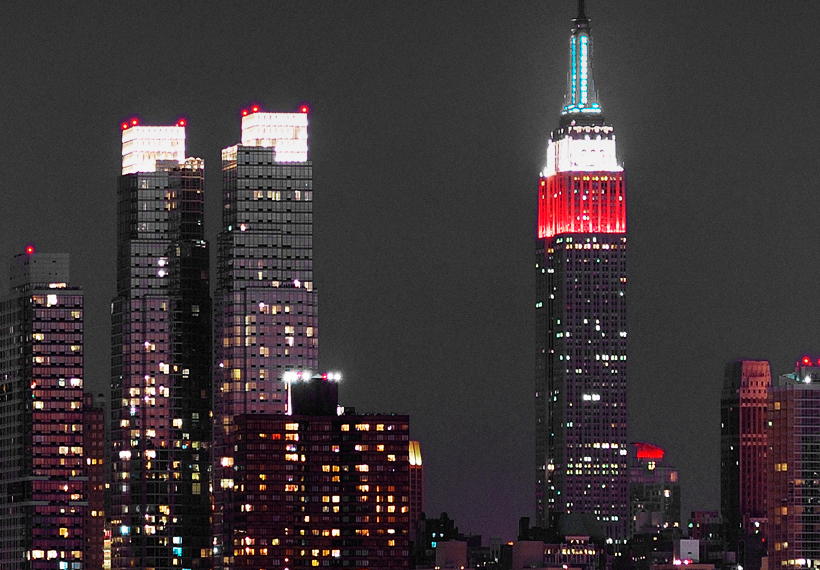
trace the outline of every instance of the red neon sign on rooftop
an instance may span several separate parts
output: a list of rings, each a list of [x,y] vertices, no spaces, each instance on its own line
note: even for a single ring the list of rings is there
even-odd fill
[[[626,207],[625,184],[623,172],[597,172],[567,171],[556,173],[540,180],[539,193],[538,238],[546,238],[565,233],[626,233]]]
[[[636,448],[636,455],[638,459],[655,460],[659,460],[663,459],[665,452],[662,448],[647,443],[639,442],[632,443]]]

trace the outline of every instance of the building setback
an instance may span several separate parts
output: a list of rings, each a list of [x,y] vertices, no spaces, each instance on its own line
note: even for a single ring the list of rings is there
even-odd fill
[[[84,521],[88,507],[87,476],[84,453],[83,362],[83,293],[70,283],[68,254],[37,254],[30,246],[26,253],[15,256],[11,266],[11,291],[0,303],[0,481],[0,566],[3,570],[84,569]]]
[[[751,540],[752,536],[764,537],[766,528],[767,464],[767,416],[768,394],[772,384],[769,361],[740,359],[726,364],[721,402],[721,513],[725,528],[724,533],[728,548],[733,550],[741,539]],[[747,567],[744,561],[738,561]]]
[[[627,283],[626,192],[623,168],[616,162],[614,129],[605,122],[592,82],[592,43],[589,23],[581,0],[570,39],[570,69],[568,90],[558,127],[552,132],[547,151],[547,163],[540,179],[536,258],[536,518],[538,526],[555,526],[557,517],[571,513],[595,515],[609,540],[624,541],[628,528],[627,411]]]
[[[214,508],[213,523],[214,568],[233,568],[231,561],[237,542],[244,539],[243,531],[232,526],[232,510],[241,509],[233,468],[240,465],[234,454],[238,433],[234,418],[256,414],[288,413],[288,387],[283,377],[286,372],[300,370],[309,378],[318,367],[318,297],[313,284],[312,242],[313,165],[308,159],[308,111],[305,106],[298,113],[265,113],[255,107],[243,112],[241,143],[222,150],[223,202],[222,227],[218,240],[218,280],[215,302],[214,430],[213,475]]]
[[[134,121],[122,125],[122,167],[117,196],[117,294],[112,303],[112,329],[110,529],[113,568],[175,569],[211,567],[209,478],[211,431],[211,311],[208,246],[204,239],[204,162],[199,158],[185,158],[185,121],[173,126],[140,126]]]

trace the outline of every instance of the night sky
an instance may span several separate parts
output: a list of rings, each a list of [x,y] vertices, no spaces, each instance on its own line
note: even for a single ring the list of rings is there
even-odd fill
[[[428,516],[447,511],[463,531],[514,539],[518,516],[534,516],[534,239],[538,174],[544,164],[548,132],[556,126],[566,84],[569,33],[576,8],[572,0],[485,2],[93,2],[7,3],[0,40],[0,260],[9,259],[31,242],[42,252],[70,252],[73,281],[86,291],[86,387],[109,393],[109,305],[115,286],[115,194],[120,165],[120,122],[137,115],[143,124],[169,124],[187,118],[188,154],[206,159],[207,231],[213,247],[220,220],[220,149],[240,142],[240,109],[254,102],[267,111],[295,111],[302,102],[310,105],[310,155],[315,167],[315,278],[320,295],[320,368],[342,370],[341,401],[362,411],[409,413],[412,436],[422,441]],[[719,399],[725,362],[738,357],[770,359],[775,373],[791,372],[796,356],[820,353],[820,264],[818,258],[818,70],[820,2],[688,2],[588,0],[594,43],[594,80],[606,117],[614,126],[628,181],[630,337],[629,351],[630,439],[658,444],[681,472],[685,512],[719,507]]]

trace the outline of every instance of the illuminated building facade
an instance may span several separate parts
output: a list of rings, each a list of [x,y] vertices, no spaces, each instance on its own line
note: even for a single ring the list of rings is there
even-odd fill
[[[635,453],[629,469],[630,536],[646,533],[657,534],[666,529],[679,529],[681,524],[681,489],[677,469],[663,464],[664,450],[656,446],[645,443],[634,443]]]
[[[26,253],[14,257],[11,267],[11,291],[0,303],[0,482],[0,566],[3,570],[84,569],[84,519],[87,507],[87,474],[84,455],[83,388],[83,294],[79,288],[71,286],[68,255],[35,253],[30,246]]]
[[[766,501],[767,475],[767,437],[766,433],[768,394],[772,384],[769,361],[740,359],[726,364],[721,402],[721,512],[725,528],[724,532],[728,547],[733,549],[744,536],[748,539],[756,535],[759,540],[765,536],[767,513]]]
[[[538,526],[554,526],[556,515],[571,513],[594,515],[601,523],[608,538],[617,541],[625,539],[628,525],[627,412],[626,194],[623,168],[616,162],[614,130],[605,121],[592,84],[592,42],[589,23],[581,0],[570,39],[570,68],[568,92],[558,128],[552,132],[547,151],[547,163],[540,178],[536,267],[536,517]]]
[[[324,411],[310,404],[301,406],[302,395],[293,390],[293,414],[243,414],[234,418],[231,427],[236,447],[232,455],[233,487],[233,509],[225,511],[225,524],[233,529],[234,540],[223,564],[232,569],[287,568],[294,570],[329,567],[409,568],[409,516],[410,506],[409,417],[400,415],[356,414],[348,410],[339,416],[335,400]],[[335,382],[326,378],[316,377],[299,383],[323,384]]]
[[[307,153],[308,120],[307,107],[296,113],[264,113],[255,107],[242,113],[242,143],[222,150],[223,200],[222,230],[218,239],[218,282],[215,300],[214,441],[213,469],[214,501],[214,565],[218,568],[229,568],[235,542],[242,538],[230,526],[225,512],[235,504],[233,458],[235,430],[232,420],[239,415],[285,413],[288,409],[288,389],[282,375],[293,370],[316,370],[318,366],[318,297],[313,285],[313,195],[312,166]]]
[[[204,162],[199,158],[185,158],[185,122],[172,126],[138,126],[135,121],[123,124],[122,168],[117,197],[117,294],[112,303],[111,460],[110,498],[111,557],[113,568],[173,569],[210,567],[209,480],[211,429],[211,302],[209,294],[209,252],[204,237]]]
[[[797,362],[795,373],[780,376],[777,383],[769,391],[767,418],[768,425],[767,440],[769,452],[767,474],[767,502],[768,522],[767,527],[768,567],[774,569],[820,567],[820,525],[817,520],[820,501],[820,422],[818,414],[820,407],[820,360],[805,358]]]
[[[409,470],[410,482],[410,529],[414,532],[424,511],[424,473],[422,459],[420,441],[410,441],[409,448],[409,460],[410,466]]]

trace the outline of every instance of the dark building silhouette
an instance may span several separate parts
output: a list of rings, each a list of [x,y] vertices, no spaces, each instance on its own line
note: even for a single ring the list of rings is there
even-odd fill
[[[766,533],[767,517],[767,415],[768,395],[772,385],[769,361],[740,359],[726,364],[721,402],[721,511],[727,550],[734,551],[740,548],[748,549],[753,543],[760,543]],[[746,561],[738,560],[745,568],[755,569],[759,567],[759,559],[755,565],[750,558]]]
[[[555,515],[572,513],[593,515],[599,520],[607,537],[619,542],[625,540],[628,526],[627,413],[627,286],[626,191],[623,169],[616,160],[614,130],[605,120],[592,83],[592,42],[589,23],[581,0],[570,39],[570,67],[568,91],[558,126],[552,133],[548,144],[546,165],[540,179],[536,261],[536,525],[542,528],[554,523]]]
[[[117,195],[117,293],[112,303],[111,442],[110,519],[112,562],[114,568],[148,568],[168,570],[209,568],[211,555],[209,479],[211,432],[211,302],[209,292],[209,250],[204,238],[204,162],[199,158],[186,158],[184,121],[175,126],[138,126],[135,122],[123,124],[122,168]]]
[[[83,292],[70,283],[69,255],[37,253],[30,246],[25,253],[15,256],[11,265],[10,291],[0,301],[0,459],[0,564],[2,570],[84,569],[86,518],[88,506],[87,469],[84,449],[83,336]]]
[[[101,570],[103,565],[105,514],[105,474],[104,467],[105,445],[105,413],[101,398],[96,401],[90,394],[85,394],[83,401],[83,449],[87,480],[85,496],[88,504],[84,511],[84,537],[83,570]]]

